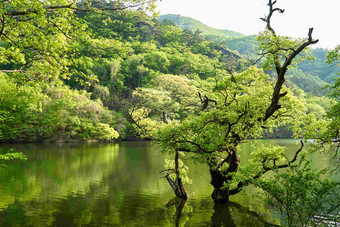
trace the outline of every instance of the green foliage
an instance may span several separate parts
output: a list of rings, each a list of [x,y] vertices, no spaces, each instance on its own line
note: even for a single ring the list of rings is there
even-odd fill
[[[207,83],[214,84],[213,79],[227,75],[225,68],[243,71],[247,63],[236,53],[228,49],[227,46],[240,51],[245,42],[254,47],[256,42],[253,37],[248,37],[228,31],[204,30],[204,26],[187,18],[174,16],[175,23],[161,17],[161,22],[151,17],[146,16],[143,10],[154,11],[155,2],[135,1],[119,1],[111,2],[95,1],[88,5],[84,2],[72,5],[62,0],[51,2],[27,2],[23,0],[18,0],[0,4],[6,21],[4,25],[7,32],[1,33],[0,51],[3,53],[0,58],[0,70],[7,72],[11,80],[1,85],[13,98],[2,96],[12,104],[1,109],[0,121],[5,122],[2,126],[0,137],[9,139],[20,140],[20,136],[34,140],[50,138],[53,134],[66,138],[102,138],[102,134],[98,133],[99,124],[105,124],[111,127],[119,127],[119,134],[124,135],[129,127],[126,115],[113,112],[127,113],[131,100],[137,99],[140,108],[143,102],[148,110],[152,120],[163,121],[161,113],[165,112],[174,120],[182,120],[193,114],[199,114],[199,104],[198,91],[214,99],[216,94],[209,89],[202,88],[198,83]],[[116,7],[121,4],[139,6],[139,10],[96,11],[96,7],[101,8]],[[83,90],[88,92],[78,94],[84,102],[79,102],[75,90],[72,95],[67,88],[59,85],[55,87],[54,83],[64,83],[72,89]],[[50,83],[55,90],[65,89],[67,96],[56,98],[48,87]],[[108,107],[111,110],[100,111],[90,114],[82,105],[96,106],[95,110]],[[313,85],[305,88],[311,90],[319,86],[319,81],[313,78]],[[89,12],[80,11],[75,8],[89,9]],[[32,80],[41,80],[34,86]],[[50,6],[63,6],[52,10]],[[13,103],[20,103],[21,99],[25,100],[15,107]],[[10,90],[17,86],[20,91]],[[12,113],[19,110],[18,116]],[[183,24],[176,28],[176,23]],[[205,36],[210,34],[211,40]],[[32,99],[32,104],[26,101]],[[133,93],[134,98],[130,99]]]
[[[144,138],[154,138],[153,133],[154,135],[155,130],[159,129],[159,127],[164,123],[162,122],[158,122],[148,117],[151,110],[147,108],[141,107],[143,108],[131,109],[129,110],[129,114],[131,117],[134,123],[133,125],[136,132],[139,137]]]
[[[331,131],[333,132],[329,132],[333,135],[331,137],[335,139],[339,138],[340,124],[340,77],[339,79],[338,77],[333,86],[330,86],[330,89],[329,96],[335,99],[336,102],[331,107],[327,114],[327,115],[332,121],[330,125],[328,126]]]
[[[290,37],[282,36],[274,36],[270,30],[266,29],[265,31],[260,33],[257,37],[257,40],[259,43],[258,49],[265,55],[265,60],[262,67],[267,70],[272,70],[276,68],[276,64],[280,64],[284,62],[293,53],[295,49],[299,48],[305,41],[304,39],[294,39]],[[313,60],[312,56],[309,53],[309,49],[305,48],[302,53],[299,54],[292,62],[290,66],[296,66],[299,62],[307,60]]]
[[[151,52],[153,53],[149,53],[144,56],[145,64],[146,67],[150,69],[164,73],[167,73],[168,69],[169,65],[170,67],[170,62],[167,57],[167,55],[163,52]]]
[[[309,162],[301,160],[298,166],[291,165],[287,170],[283,172],[276,170],[274,177],[263,178],[255,182],[257,186],[264,190],[265,194],[264,198],[267,203],[281,214],[284,225],[291,226],[317,226],[327,224],[322,221],[326,218],[328,223],[338,222],[339,218],[339,207],[340,203],[339,199],[340,183],[330,181],[328,177],[324,177],[325,171],[319,171],[312,169]]]
[[[205,25],[202,23],[196,20],[191,18],[178,15],[170,14],[166,14],[168,15],[161,15],[160,17],[160,21],[164,21],[169,20],[167,21],[172,21],[181,28],[184,29],[188,29],[194,32],[197,30],[201,31],[203,35],[211,35],[215,36],[228,38],[233,37],[242,37],[243,35],[239,33],[231,31],[218,29],[214,29]]]
[[[307,61],[299,63],[298,66],[305,74],[310,74],[310,75],[319,77],[322,80],[330,84],[334,82],[334,79],[338,77],[337,76],[340,71],[338,67],[335,67],[327,63],[330,63],[331,54],[330,52],[329,54],[327,49],[316,48],[311,50],[312,55],[316,59],[313,61]]]
[[[4,140],[16,138],[23,133],[30,134],[30,126],[32,117],[36,116],[32,109],[38,109],[39,99],[43,97],[32,87],[27,86],[23,87],[18,86],[9,78],[5,74],[1,73],[0,76],[0,88],[1,86],[0,95],[0,139]]]
[[[61,137],[65,137],[84,140],[90,139],[107,140],[118,139],[118,134],[112,127],[115,123],[115,116],[113,112],[109,111],[105,108],[100,100],[91,100],[88,93],[84,91],[80,92],[71,90],[66,87],[56,87],[52,90],[47,90],[48,96],[52,98],[45,103],[47,113],[53,116],[54,124],[55,127],[53,135],[58,135]]]
[[[306,92],[311,93],[315,94],[313,95],[323,96],[327,93],[326,92],[323,88],[327,83],[324,81],[320,79],[320,77],[305,73],[300,69],[291,69],[289,72],[287,77],[289,81],[290,81],[295,85],[302,89]]]
[[[175,26],[169,25],[162,25],[160,34],[159,36],[160,40],[160,44],[164,46],[167,44],[172,43],[182,43],[183,41],[183,30],[180,28]]]
[[[228,40],[225,41],[229,49],[238,51],[241,55],[249,57],[253,59],[256,59],[257,57],[258,43],[256,39],[256,36],[247,36],[243,37],[238,37]]]
[[[57,138],[90,139],[97,139],[101,140],[116,139],[119,135],[111,128],[115,121],[113,113],[107,110],[99,100],[96,101],[90,100],[89,94],[85,92],[72,91],[68,87],[55,85],[47,88],[43,83],[38,86],[33,84],[19,85],[15,83],[13,79],[4,74],[0,74],[0,84],[1,88],[0,97],[1,102],[0,107],[1,112],[0,117],[0,140],[5,141],[17,140],[22,141],[32,141],[46,139]]]
[[[179,173],[177,177],[181,178],[182,183],[185,184],[190,184],[193,182],[189,179],[188,175],[189,167],[185,165],[183,161],[182,160],[178,160],[179,164],[178,169],[179,167]],[[176,179],[176,173],[174,172],[175,166],[175,162],[176,161],[167,159],[165,160],[164,169],[170,171],[168,172],[172,172],[172,173],[168,175],[175,181],[174,179]],[[181,156],[184,156],[184,154],[181,154]]]
[[[154,81],[153,88],[137,88],[133,93],[133,95],[135,106],[133,110],[131,110],[132,117],[136,119],[135,121],[140,123],[147,119],[141,120],[149,117],[160,122],[160,124],[167,120],[176,120],[183,119],[197,110],[199,100],[197,87],[193,85],[193,82],[183,76],[167,75],[158,76]],[[143,117],[139,115],[143,113]],[[146,112],[146,108],[149,110]]]
[[[329,51],[327,55],[327,63],[330,64],[339,64],[340,62],[339,63],[340,55],[340,46],[338,46],[333,50]]]
[[[21,0],[5,2],[0,3],[0,8],[3,22],[0,36],[1,40],[0,47],[0,54],[2,57],[0,61],[1,68],[20,74],[22,80],[35,80],[33,79],[45,80],[53,78],[63,78],[67,77],[68,66],[71,64],[74,53],[73,49],[77,39],[68,39],[71,37],[78,37],[86,39],[87,35],[85,31],[86,26],[80,22],[74,14],[74,10],[69,7],[70,2],[65,0],[49,1],[41,1],[35,0],[31,1]]]
[[[229,174],[234,178],[230,182],[226,182],[224,185],[225,188],[235,188],[241,182],[252,182],[252,183],[256,182],[256,179],[263,175],[264,171],[271,169],[277,169],[277,166],[281,165],[287,162],[286,148],[278,145],[266,144],[264,143],[259,146],[255,145],[256,144],[251,144],[252,149],[255,149],[251,153],[248,160],[248,164],[244,166],[240,166],[238,173],[233,173]]]
[[[172,149],[184,149],[198,154],[200,160],[210,162],[212,157],[222,155],[221,152],[228,146],[237,146],[237,139],[245,139],[251,137],[260,137],[264,131],[263,124],[259,119],[265,114],[271,94],[267,92],[271,87],[271,82],[269,77],[264,74],[262,70],[252,67],[242,73],[232,76],[221,78],[219,83],[212,82],[209,86],[214,87],[213,91],[206,94],[210,99],[214,99],[217,103],[216,108],[212,102],[209,108],[198,115],[188,115],[182,122],[172,121],[168,124],[164,124],[160,121],[152,120],[151,109],[148,111],[140,111],[135,121],[145,124],[152,121],[152,125],[145,130],[140,129],[146,126],[137,124],[136,128],[141,132],[146,133],[145,137],[152,136],[165,150]],[[279,110],[274,119],[266,124],[269,129],[276,124],[283,124],[288,121],[290,121],[290,117],[284,114],[288,112],[295,116],[300,114],[302,117],[303,106],[297,99],[290,95],[282,98],[282,104],[283,108]]]
[[[338,73],[338,77],[334,81],[332,85],[327,86],[329,89],[328,96],[334,101],[331,106],[327,113],[327,117],[331,120],[330,121],[324,133],[320,136],[321,146],[327,149],[333,158],[335,168],[339,168],[339,160],[340,158],[339,153],[340,135],[339,137],[340,129],[340,79]],[[328,53],[327,58],[327,62],[330,64],[337,64],[339,67],[340,51],[340,46],[339,46]]]
[[[250,165],[252,165],[254,169],[252,171],[254,175],[255,176],[259,174],[263,167],[266,168],[272,168],[276,165],[278,165],[283,164],[286,160],[287,162],[285,147],[282,147],[277,145],[271,146],[273,145],[266,145],[262,144],[261,146],[257,146],[255,150],[251,153],[251,156],[249,160]]]
[[[134,89],[141,86],[144,86],[151,82],[154,78],[160,74],[160,73],[152,69],[147,68],[145,65],[145,56],[141,54],[137,54],[139,55],[133,55],[128,57],[121,65],[121,68],[120,73],[122,78],[123,76],[124,85],[130,89]],[[151,61],[150,64],[152,64]]]

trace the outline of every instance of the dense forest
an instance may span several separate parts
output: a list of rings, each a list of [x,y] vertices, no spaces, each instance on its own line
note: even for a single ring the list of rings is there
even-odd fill
[[[60,17],[53,20],[46,18],[16,15],[8,8],[8,20],[14,22],[4,25],[0,44],[2,57],[0,63],[1,99],[0,140],[4,142],[45,141],[67,141],[94,140],[107,141],[132,137],[136,136],[129,110],[139,105],[158,105],[152,114],[156,117],[163,113],[174,119],[181,119],[191,112],[199,110],[201,101],[199,95],[205,93],[206,85],[230,72],[241,72],[253,65],[256,60],[258,45],[255,36],[245,36],[235,32],[212,29],[192,19],[173,15],[151,17],[134,10],[120,10],[102,13],[78,11],[72,17],[65,21]],[[330,105],[330,99],[324,97],[327,92],[323,87],[332,83],[339,70],[325,63],[327,50],[319,49],[310,49],[316,60],[299,63],[297,68],[290,69],[288,73],[289,86],[297,96],[306,100],[310,109],[317,110],[321,117]],[[267,133],[267,137],[292,137],[290,127],[280,128],[280,133]],[[105,2],[97,1],[91,4],[99,8],[105,6],[110,7]],[[39,24],[36,28],[32,29],[33,24]],[[23,18],[30,18],[26,22]]]

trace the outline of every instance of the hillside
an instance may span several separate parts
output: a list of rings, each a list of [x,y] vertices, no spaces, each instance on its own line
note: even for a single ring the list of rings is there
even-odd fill
[[[201,34],[206,38],[214,41],[218,43],[223,44],[229,49],[237,52],[246,59],[257,59],[257,43],[255,35],[247,36],[233,31],[223,30],[212,28],[192,18],[179,15],[169,14],[160,16],[160,21],[164,21],[166,19],[171,20],[179,27],[183,29],[188,29],[192,31],[198,30],[202,32]],[[301,62],[298,66],[299,69],[290,70],[289,74],[289,80],[302,89],[307,92],[311,92],[316,95],[323,95],[327,92],[322,89],[325,85],[334,81],[340,71],[337,67],[333,67],[325,63],[328,50],[319,48],[310,50],[315,60],[311,61]]]
[[[174,21],[177,26],[183,29],[188,29],[192,31],[200,30],[202,33],[202,35],[218,36],[221,38],[226,38],[230,39],[231,38],[243,37],[246,36],[242,34],[237,32],[227,30],[217,29],[208,26],[199,21],[192,18],[174,14],[168,14],[166,15],[161,15],[159,18],[160,21],[164,21],[166,19]]]

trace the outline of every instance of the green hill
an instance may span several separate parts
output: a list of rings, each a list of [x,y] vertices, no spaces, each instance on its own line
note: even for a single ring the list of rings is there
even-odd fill
[[[183,29],[188,29],[193,31],[200,30],[202,33],[202,35],[207,35],[218,36],[226,38],[233,38],[242,37],[246,36],[242,34],[237,32],[227,30],[219,29],[212,28],[206,25],[199,21],[192,18],[174,14],[169,14],[165,15],[161,15],[159,18],[160,22],[166,19],[174,21],[177,26]]]
[[[228,49],[236,51],[245,59],[258,59],[257,50],[258,45],[255,35],[247,36],[233,31],[216,29],[210,27],[197,20],[179,15],[168,14],[160,16],[160,21],[169,20],[173,21],[177,26],[183,29],[188,29],[192,31],[200,30],[202,35],[203,36],[218,43],[225,45]],[[316,49],[311,49],[311,53],[315,57],[315,61],[309,61],[301,62],[298,66],[299,70],[290,70],[289,75],[289,80],[299,87],[308,92],[311,92],[318,95],[325,94],[326,90],[321,89],[328,83],[332,83],[338,75],[339,71],[338,67],[332,67],[325,63],[328,50],[319,48]]]
[[[179,15],[175,14],[168,14],[166,15],[161,15],[159,18],[160,21],[169,20],[173,21],[176,25],[182,29],[188,29],[192,31],[200,30],[203,36],[207,37],[212,40],[219,43],[224,43],[229,49],[238,51],[241,55],[248,56],[254,55],[257,48],[257,44],[255,36],[247,36],[240,33],[228,30],[216,29],[208,26],[199,21],[192,18]]]

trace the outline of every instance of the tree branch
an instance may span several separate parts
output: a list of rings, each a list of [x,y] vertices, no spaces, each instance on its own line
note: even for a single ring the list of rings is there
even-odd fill
[[[113,7],[105,7],[99,8],[101,7],[96,7],[80,8],[76,6],[72,6],[76,3],[72,3],[68,5],[45,6],[44,7],[47,11],[52,11],[60,9],[68,9],[83,12],[95,12],[95,13],[99,11],[120,11],[133,8],[136,8],[155,2],[155,0],[149,0],[151,1],[141,2],[137,3],[128,5],[120,4]],[[24,11],[14,11],[5,13],[4,15],[11,16],[20,16],[32,14],[37,14],[38,12],[37,10],[29,9],[28,9]]]
[[[276,34],[274,30],[271,26],[271,18],[274,12],[277,11],[280,13],[284,13],[284,10],[279,8],[274,8],[273,10],[273,7],[276,3],[277,1],[275,0],[274,2],[271,0],[269,0],[269,3],[267,4],[269,7],[269,12],[268,16],[264,18],[259,18],[262,20],[265,22],[266,22],[266,28],[270,31],[271,31],[274,36],[276,37]]]
[[[57,29],[58,30],[67,38],[69,39],[73,39],[73,38],[67,35],[55,22],[49,19],[47,20],[54,25]]]
[[[22,16],[32,14],[37,14],[38,12],[37,10],[29,9],[28,9],[24,11],[14,11],[5,13],[4,15],[11,16]],[[78,9],[71,6],[75,3],[72,3],[68,5],[49,6],[45,6],[43,7],[47,10],[53,10],[51,11],[58,9]]]
[[[274,87],[271,104],[266,111],[265,116],[259,120],[264,122],[270,118],[277,110],[281,108],[279,104],[279,99],[285,95],[285,93],[281,94],[281,90],[283,85],[285,81],[285,75],[288,68],[291,64],[294,58],[302,52],[306,48],[311,45],[316,44],[319,40],[313,40],[312,36],[313,28],[310,28],[308,34],[307,40],[298,47],[296,49],[292,48],[284,48],[279,46],[273,51],[268,52],[263,54],[269,54],[273,55],[275,67],[277,74],[277,80]],[[260,18],[267,23],[266,24],[267,29],[271,32],[274,37],[277,37],[275,32],[273,28],[271,27],[270,22],[272,16],[274,12],[278,11],[278,12],[283,14],[284,10],[277,8],[273,8],[273,5],[276,4],[276,0],[275,1],[269,0],[269,15],[265,18]],[[283,63],[279,61],[278,54],[277,54],[280,50],[289,51],[291,52]]]
[[[302,150],[304,146],[304,144],[302,140],[300,142],[301,144],[300,148],[296,151],[294,156],[291,161],[290,161],[286,164],[278,165],[274,165],[271,167],[264,167],[263,165],[262,171],[253,177],[252,177],[250,181],[249,179],[244,181],[239,182],[236,188],[232,189],[229,191],[229,195],[233,195],[239,193],[242,189],[244,187],[252,183],[252,181],[257,179],[264,175],[267,172],[271,170],[286,168],[290,166],[292,164],[297,160],[298,156]]]

